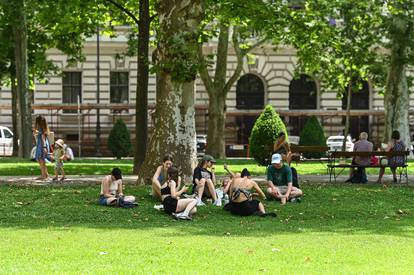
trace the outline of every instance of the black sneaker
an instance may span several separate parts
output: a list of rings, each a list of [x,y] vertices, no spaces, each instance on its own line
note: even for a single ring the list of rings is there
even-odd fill
[[[277,217],[276,213],[270,212],[272,213],[265,213],[260,215],[260,217]]]

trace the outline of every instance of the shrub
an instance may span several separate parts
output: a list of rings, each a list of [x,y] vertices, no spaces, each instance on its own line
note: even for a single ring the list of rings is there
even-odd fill
[[[286,133],[286,139],[287,135],[286,127],[276,111],[275,111],[271,105],[267,105],[256,121],[254,125],[249,139],[250,151],[250,155],[261,165],[267,165],[270,163],[270,159],[273,148],[273,145],[277,137],[278,133],[282,131]]]
[[[130,137],[130,133],[126,125],[122,119],[118,119],[115,123],[109,135],[108,140],[108,147],[114,156],[118,159],[129,156],[132,150],[132,147]]]
[[[326,146],[326,138],[324,134],[324,131],[321,125],[318,120],[315,116],[313,116],[308,119],[303,128],[300,134],[300,136],[299,145],[306,146]],[[306,158],[320,158],[324,156],[324,153],[306,153],[302,155]]]

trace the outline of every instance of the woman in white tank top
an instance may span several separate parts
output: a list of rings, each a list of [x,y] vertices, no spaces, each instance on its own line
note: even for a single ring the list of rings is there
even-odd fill
[[[124,196],[123,192],[122,177],[122,171],[118,168],[114,168],[111,172],[111,174],[104,177],[101,184],[101,189],[99,201],[99,205],[116,205],[117,201],[119,197],[124,197],[124,201],[128,201],[135,202],[135,196]]]

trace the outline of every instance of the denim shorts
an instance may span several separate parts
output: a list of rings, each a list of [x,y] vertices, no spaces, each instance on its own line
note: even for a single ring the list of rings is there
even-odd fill
[[[102,205],[106,206],[107,204],[107,199],[104,195],[100,195],[98,203],[101,205]]]

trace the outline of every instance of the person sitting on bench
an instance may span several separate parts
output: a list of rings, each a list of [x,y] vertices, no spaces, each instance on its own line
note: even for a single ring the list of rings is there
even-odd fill
[[[373,148],[373,144],[367,140],[369,135],[365,132],[361,132],[359,136],[359,141],[358,141],[354,144],[354,148],[353,151],[356,152],[372,152]],[[370,164],[370,157],[365,157],[357,156],[352,159],[352,165],[369,166]],[[366,179],[365,168],[361,167],[360,166],[357,170],[358,175],[360,175],[360,179],[359,182],[365,183]],[[355,174],[355,170],[353,166],[349,172],[349,179],[345,181],[348,182],[354,182],[352,179]]]
[[[394,129],[391,136],[391,140],[388,144],[387,148],[384,150],[388,152],[393,151],[405,151],[406,147],[403,141],[401,140],[400,139],[400,135],[399,131],[395,130]],[[388,159],[388,167],[389,165],[393,175],[393,183],[397,183],[396,169],[398,165],[399,166],[403,165],[405,161],[405,157],[403,156],[395,156]],[[386,166],[384,166],[380,168],[379,177],[377,181],[377,183],[382,183],[382,178],[384,174]]]
[[[286,140],[286,135],[284,132],[280,132],[278,135],[273,147],[273,154],[277,154],[276,153],[281,155],[284,161],[286,161],[289,167],[292,159],[292,154],[291,149],[289,144]]]

